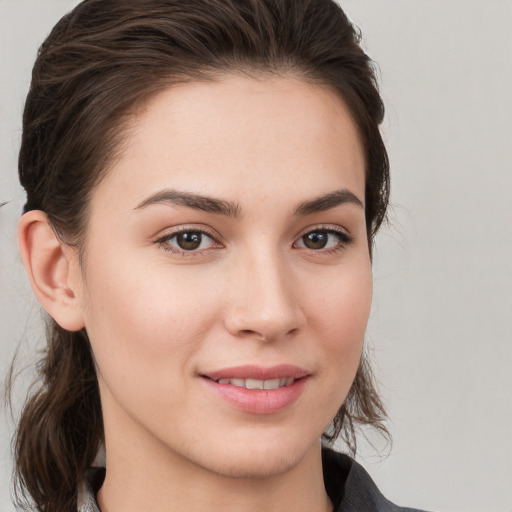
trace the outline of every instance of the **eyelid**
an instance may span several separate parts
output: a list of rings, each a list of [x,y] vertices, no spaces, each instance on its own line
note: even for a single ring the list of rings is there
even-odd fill
[[[155,238],[154,242],[165,250],[174,254],[185,257],[193,257],[202,255],[212,250],[223,248],[224,244],[220,240],[220,235],[215,231],[209,227],[204,225],[190,224],[192,225],[180,225],[172,228],[168,228]],[[343,250],[354,241],[354,237],[344,228],[338,225],[328,224],[317,225],[309,226],[301,231],[292,244],[294,248],[303,250],[317,254],[328,254]],[[173,237],[185,232],[197,232],[207,236],[213,241],[213,246],[207,248],[187,251],[168,243]],[[337,237],[339,242],[335,247],[331,247],[318,249],[311,249],[307,247],[297,246],[298,243],[306,234],[322,231],[332,234]]]
[[[339,233],[348,239],[352,239],[354,238],[347,229],[341,226],[334,224],[319,224],[317,225],[312,225],[307,227],[302,230],[297,237],[298,239],[304,236],[309,233],[317,231],[323,231]]]
[[[171,228],[166,229],[163,233],[158,235],[154,241],[154,242],[165,250],[174,254],[190,257],[198,256],[207,252],[212,249],[217,249],[223,247],[223,243],[219,241],[220,237],[215,231],[208,227],[203,225],[191,224],[193,225],[181,225]],[[215,247],[211,247],[204,249],[187,251],[171,245],[167,243],[170,240],[181,233],[186,233],[189,232],[196,232],[205,235],[213,240]]]
[[[310,233],[321,231],[333,234],[338,237],[339,243],[336,247],[320,249],[310,249],[306,247],[298,247],[300,248],[314,253],[323,254],[334,252],[344,249],[355,241],[354,236],[341,226],[329,224],[330,225],[322,224],[315,226],[310,226],[304,229],[298,236],[293,244],[296,248],[296,244],[305,236]]]

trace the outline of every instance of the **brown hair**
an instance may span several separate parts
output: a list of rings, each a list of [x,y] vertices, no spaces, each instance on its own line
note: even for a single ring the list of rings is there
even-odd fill
[[[386,214],[389,190],[389,168],[387,154],[378,128],[385,115],[372,64],[360,46],[360,36],[334,0],[123,0],[86,0],[59,21],[39,50],[24,111],[22,143],[19,158],[19,177],[27,193],[26,210],[42,209],[61,241],[81,249],[86,239],[89,197],[122,144],[122,129],[134,107],[170,85],[185,81],[212,80],[224,73],[288,74],[329,87],[343,97],[359,130],[366,157],[366,217],[369,247]],[[30,497],[40,512],[63,512],[76,508],[77,487],[103,440],[101,406],[94,364],[86,331],[67,332],[48,318],[47,349],[39,365],[40,382],[24,406],[14,443],[18,497]],[[355,425],[368,424],[385,431],[382,422],[386,414],[374,386],[367,362],[364,356],[349,394],[325,437],[331,441],[340,435],[355,449]]]

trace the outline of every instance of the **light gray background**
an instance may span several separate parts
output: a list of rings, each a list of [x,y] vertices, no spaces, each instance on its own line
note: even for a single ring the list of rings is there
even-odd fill
[[[390,226],[382,231],[375,256],[375,298],[368,334],[389,413],[394,443],[391,453],[378,439],[374,440],[381,456],[362,443],[362,460],[387,496],[400,503],[439,511],[512,512],[512,199],[512,0],[344,0],[342,6],[363,31],[365,47],[380,66],[387,117],[383,127],[392,163],[392,203]],[[16,156],[19,145],[21,112],[36,49],[58,18],[77,2],[70,0],[0,0],[0,201],[10,201],[0,212],[0,371],[3,376],[17,345],[21,343],[21,355],[28,354],[40,337],[38,311],[30,293],[16,249],[15,227],[24,199],[16,178]],[[9,497],[9,437],[13,426],[6,413],[0,424],[0,512],[13,510]]]

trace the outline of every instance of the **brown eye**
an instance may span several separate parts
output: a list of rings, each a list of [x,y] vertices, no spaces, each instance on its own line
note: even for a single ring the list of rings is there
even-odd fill
[[[175,235],[176,245],[181,249],[187,251],[192,251],[198,249],[201,245],[203,236],[201,232],[196,232],[193,231],[189,232],[183,232]]]
[[[166,235],[156,242],[164,249],[176,253],[199,253],[205,250],[215,247],[221,247],[214,239],[212,236],[200,230],[184,230],[170,235]]]
[[[346,233],[336,229],[317,229],[309,232],[300,237],[294,245],[296,247],[303,248],[315,251],[334,250],[342,249],[349,245],[354,239]]]
[[[316,231],[305,234],[302,238],[303,244],[309,249],[317,250],[325,248],[329,240],[329,233],[325,231]]]

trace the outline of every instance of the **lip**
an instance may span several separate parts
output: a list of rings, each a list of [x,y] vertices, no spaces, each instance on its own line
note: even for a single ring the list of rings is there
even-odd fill
[[[274,414],[284,410],[293,405],[300,397],[308,380],[310,374],[307,370],[293,365],[284,364],[267,368],[251,365],[232,367],[202,374],[201,379],[208,389],[212,391],[230,405],[243,412],[262,415]],[[291,378],[296,379],[292,384],[275,389],[248,389],[230,384],[216,382],[220,379],[243,379],[271,380],[279,378]]]
[[[255,365],[248,365],[232,367],[210,372],[203,373],[202,376],[207,377],[213,380],[237,378],[242,379],[248,379],[269,380],[279,378],[290,378],[299,379],[309,375],[309,371],[294,365],[286,364],[280,364],[268,368]]]

